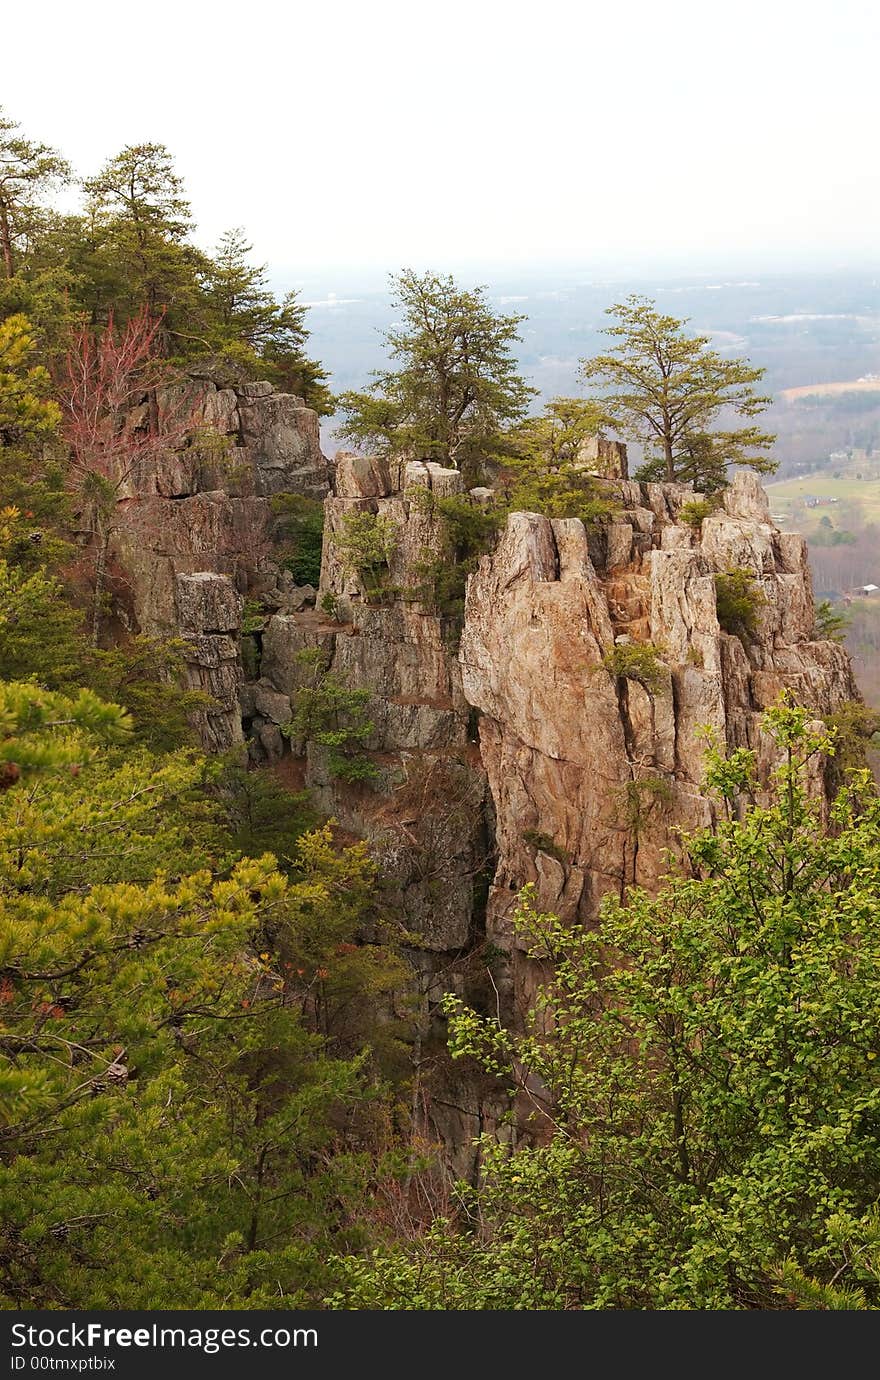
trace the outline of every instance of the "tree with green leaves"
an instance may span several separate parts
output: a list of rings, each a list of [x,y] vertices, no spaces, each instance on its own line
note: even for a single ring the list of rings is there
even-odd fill
[[[29,321],[17,313],[0,322],[0,446],[38,441],[53,434],[58,428],[61,416],[58,406],[50,397],[50,378],[48,372],[36,359],[36,343]]]
[[[323,413],[331,411],[332,400],[326,386],[327,374],[304,353],[308,332],[305,326],[305,310],[294,292],[289,293],[279,302],[266,284],[266,267],[251,263],[252,246],[241,228],[234,228],[224,235],[204,270],[206,332],[213,347],[220,353],[241,363],[245,372],[251,376],[268,377],[280,388],[300,395],[308,405]]]
[[[838,608],[833,605],[830,600],[826,599],[819,602],[816,608],[814,635],[819,639],[844,643],[851,621],[851,617],[845,608]]]
[[[366,1181],[388,1130],[384,1076],[402,1061],[395,1024],[376,1015],[405,974],[380,941],[372,912],[375,871],[362,844],[340,851],[328,827],[299,840],[284,877],[269,856],[235,861],[202,809],[212,797],[198,788],[208,766],[192,753],[157,758],[125,747],[129,716],[86,692],[69,699],[27,684],[0,688],[0,751],[5,773],[0,807],[0,1299],[5,1307],[277,1307],[315,1303],[334,1281],[328,1270],[331,1243],[362,1244]],[[368,917],[374,937],[368,946],[355,942]]]
[[[508,436],[508,453],[503,460],[502,483],[506,504],[512,509],[538,512],[551,517],[577,517],[589,525],[610,514],[613,504],[597,484],[583,455],[585,444],[599,434],[600,412],[593,401],[574,398],[555,398],[545,406],[542,414],[528,417],[512,429]]]
[[[32,683],[0,682],[0,789],[6,789],[33,773],[63,771],[78,772],[94,753],[93,740],[125,741],[131,730],[130,718],[120,706],[104,704],[93,692],[83,689],[73,697],[46,691]]]
[[[207,344],[191,323],[199,323],[198,281],[206,259],[191,243],[192,213],[182,180],[175,170],[172,156],[164,144],[129,145],[107,162],[98,174],[84,182],[87,199],[87,219],[93,232],[95,261],[109,269],[104,288],[110,298],[101,304],[101,320],[111,308],[120,317],[146,310],[153,318],[165,317],[163,326],[175,350],[184,352],[194,344],[204,349]]]
[[[453,467],[477,466],[497,451],[504,427],[523,418],[534,391],[521,378],[512,352],[523,317],[498,313],[492,307],[484,288],[463,289],[449,276],[405,270],[392,279],[395,307],[401,314],[401,322],[385,332],[386,346],[394,367],[376,373],[368,391],[344,393],[340,400],[346,418],[340,433],[350,444],[378,449],[381,453],[431,460]]]
[[[0,106],[0,271],[7,280],[12,279],[18,270],[20,257],[26,253],[39,226],[47,194],[70,179],[69,164],[51,146],[23,137],[18,123],[8,118]]]
[[[6,1307],[186,1307],[217,1306],[270,1307],[302,1302],[321,1275],[334,1229],[348,1235],[352,1196],[359,1188],[357,1163],[333,1159],[333,1115],[347,1103],[370,1100],[363,1059],[327,1059],[286,998],[284,975],[267,950],[258,951],[260,925],[283,910],[288,885],[265,859],[240,863],[226,881],[201,872],[174,883],[100,885],[52,902],[21,892],[0,897],[3,973],[0,979],[0,1109],[3,1119],[3,1156],[0,1162],[0,1295]]]
[[[821,1286],[859,1286],[872,1307],[880,1304],[876,1259],[841,1247],[846,1238],[877,1245],[869,1220],[880,1193],[880,931],[876,903],[880,874],[880,797],[867,771],[852,773],[827,818],[806,786],[815,763],[833,752],[833,742],[789,696],[765,716],[778,753],[771,781],[759,781],[756,753],[708,754],[707,783],[719,799],[716,828],[685,839],[686,863],[655,898],[637,889],[606,901],[596,927],[573,927],[539,910],[532,888],[522,895],[515,922],[521,943],[545,977],[521,1035],[447,997],[453,1055],[472,1059],[511,1088],[511,1118],[520,1136],[483,1140],[483,1183],[463,1189],[462,1223],[440,1222],[410,1249],[348,1262],[352,1288],[334,1300],[341,1307],[457,1309],[784,1309],[794,1276]]]
[[[122,325],[144,311],[161,323],[162,352],[187,362],[219,355],[238,365],[241,378],[268,378],[281,390],[297,394],[323,414],[333,410],[325,372],[306,352],[305,309],[292,291],[279,300],[266,286],[266,269],[250,262],[251,247],[240,229],[225,234],[213,258],[199,250],[193,241],[194,223],[185,187],[167,147],[153,142],[127,146],[84,183],[85,203],[82,214],[59,213],[48,194],[71,176],[67,163],[50,147],[23,137],[17,125],[0,115],[0,315],[27,315],[46,355],[64,354],[64,339],[83,324],[100,329],[113,316]]]
[[[730,465],[744,465],[761,472],[771,472],[776,465],[764,454],[776,439],[753,423],[737,427],[723,426],[727,418],[753,419],[773,401],[754,390],[765,372],[741,359],[728,359],[711,348],[710,337],[689,332],[688,322],[659,312],[652,300],[635,294],[607,310],[616,322],[604,331],[616,342],[611,349],[582,362],[584,380],[602,390],[596,397],[602,424],[645,446],[646,460],[638,478],[690,483],[708,493],[725,486]]]

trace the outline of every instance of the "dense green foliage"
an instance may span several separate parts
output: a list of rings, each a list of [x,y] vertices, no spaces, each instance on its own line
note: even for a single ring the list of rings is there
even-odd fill
[[[300,665],[310,673],[309,682],[296,692],[292,720],[281,729],[288,738],[296,736],[324,750],[327,767],[331,775],[349,783],[372,784],[380,774],[367,754],[366,746],[375,731],[366,709],[371,697],[369,689],[349,689],[329,667],[323,647],[305,649],[296,655]]]
[[[616,322],[605,331],[616,342],[610,350],[583,362],[584,380],[606,390],[595,400],[603,424],[646,446],[647,459],[638,477],[650,480],[692,481],[698,489],[710,492],[725,487],[729,465],[740,464],[765,472],[776,467],[760,453],[770,448],[776,438],[753,424],[725,430],[717,427],[717,418],[731,415],[753,419],[772,401],[754,391],[764,372],[739,359],[728,359],[710,348],[710,337],[689,333],[687,322],[659,312],[649,299],[635,295],[608,309]]]
[[[57,405],[47,397],[50,381],[48,371],[35,360],[36,342],[27,318],[19,313],[0,321],[0,440],[8,445],[18,441],[52,434],[61,418]]]
[[[467,495],[449,495],[439,497],[426,488],[413,488],[407,495],[411,503],[431,521],[433,543],[416,566],[420,582],[414,593],[430,610],[458,619],[463,611],[467,578],[474,570],[480,557],[494,546],[505,515],[503,509],[493,504],[482,506]]]
[[[541,415],[530,417],[513,428],[507,439],[508,449],[502,463],[502,489],[507,506],[512,510],[532,511],[554,518],[578,518],[590,527],[614,512],[614,503],[596,482],[582,456],[584,443],[599,434],[600,412],[592,402],[571,398],[556,398],[547,404]]]
[[[851,620],[845,610],[838,609],[828,600],[822,600],[816,607],[815,636],[819,639],[825,639],[843,643]]]
[[[603,666],[615,677],[635,680],[651,693],[658,693],[668,686],[668,673],[664,672],[663,664],[658,650],[650,643],[630,643],[615,645],[603,658]]]
[[[133,713],[75,684],[75,657],[45,656],[23,630],[44,618],[43,602],[65,608],[62,587],[42,570],[29,575],[7,561],[0,631],[27,681],[0,683],[0,1286],[5,1306],[110,1307],[280,1306],[317,1300],[331,1281],[326,1265],[330,1244],[362,1242],[362,1183],[388,1139],[388,1080],[402,1075],[397,1028],[381,1012],[405,974],[380,935],[374,870],[362,844],[340,850],[301,797],[174,743],[163,678],[151,674],[152,645],[103,653],[80,669],[129,697]],[[77,637],[75,610],[60,628],[69,641]]]
[[[715,505],[711,499],[696,499],[683,504],[679,512],[679,520],[697,530],[701,528],[703,521],[712,514],[715,509]]]
[[[276,520],[277,554],[284,568],[290,571],[298,585],[310,584],[317,589],[320,578],[324,523],[323,502],[296,494],[280,494],[273,498],[272,505]]]
[[[523,417],[533,392],[519,376],[512,350],[523,317],[494,313],[482,288],[463,290],[448,276],[405,270],[392,279],[395,306],[401,313],[402,322],[385,333],[386,351],[398,367],[377,372],[368,391],[343,393],[341,401],[346,418],[341,434],[351,442],[389,454],[429,460],[475,472],[499,447],[504,426]]]
[[[750,570],[736,567],[715,575],[716,609],[719,624],[724,631],[747,641],[754,639],[757,634],[761,610],[766,602],[766,597],[760,585]]]
[[[68,164],[53,150],[22,138],[16,124],[0,114],[0,318],[13,316],[27,333],[33,327],[43,348],[51,353],[62,347],[72,327],[80,320],[99,327],[113,318],[122,325],[143,311],[162,322],[162,354],[194,369],[211,367],[221,358],[238,378],[268,378],[280,388],[297,393],[321,412],[332,410],[324,372],[306,354],[305,310],[292,292],[279,302],[266,286],[266,269],[251,263],[251,247],[240,229],[226,233],[213,256],[194,245],[191,207],[169,151],[159,144],[128,145],[82,183],[84,203],[80,213],[65,216],[52,208],[50,194],[73,177]],[[3,376],[3,338],[0,334],[0,384]]]
[[[857,774],[839,794],[827,825],[804,787],[811,761],[834,750],[826,737],[812,733],[807,712],[786,702],[766,716],[780,753],[769,802],[741,814],[738,803],[755,798],[757,762],[750,751],[710,755],[709,778],[722,806],[716,829],[687,839],[688,867],[655,900],[636,890],[606,902],[597,929],[574,928],[536,910],[533,892],[523,893],[516,922],[519,935],[546,977],[524,1033],[519,1036],[449,997],[454,1054],[475,1059],[512,1087],[511,1119],[540,1133],[538,1144],[484,1141],[484,1181],[476,1190],[460,1186],[465,1211],[459,1227],[443,1220],[407,1250],[347,1261],[349,1287],[335,1298],[341,1307],[421,1309],[709,1309],[849,1306],[839,1300],[854,1287],[868,1307],[880,1306],[876,1257],[876,1201],[880,1190],[878,1057],[880,941],[875,901],[880,874],[880,802],[868,774]]]
[[[302,800],[188,749],[147,749],[130,713],[84,689],[62,693],[28,682],[0,684],[0,1293],[7,1306],[110,1307],[282,1306],[317,1299],[330,1281],[326,1265],[330,1242],[361,1242],[362,1182],[387,1138],[386,1078],[401,1076],[396,1027],[381,1017],[383,995],[403,983],[404,971],[378,935],[374,871],[362,844],[339,851]],[[156,701],[140,698],[137,711],[150,723]],[[21,609],[12,596],[5,606],[12,620]],[[282,869],[263,849],[276,845]],[[372,943],[359,941],[368,920]]]
[[[346,573],[358,577],[368,600],[379,600],[383,592],[396,542],[396,525],[392,519],[367,511],[357,510],[343,514],[339,526],[331,534],[332,548]]]

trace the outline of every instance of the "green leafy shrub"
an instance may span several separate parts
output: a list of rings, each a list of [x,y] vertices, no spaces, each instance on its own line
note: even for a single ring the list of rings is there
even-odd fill
[[[272,498],[272,510],[276,518],[276,531],[282,543],[282,566],[289,570],[299,585],[308,584],[317,587],[320,579],[324,518],[323,504],[318,500],[295,494],[280,494]]]
[[[397,527],[391,519],[367,511],[354,511],[344,515],[339,529],[333,532],[331,540],[340,562],[347,573],[354,575],[361,581],[368,600],[376,599],[382,592],[389,563],[396,547]]]
[[[625,783],[618,793],[619,819],[638,838],[648,819],[657,807],[669,804],[672,797],[672,789],[668,779],[660,776],[646,776],[641,778],[635,778]]]
[[[845,611],[837,610],[829,600],[823,600],[817,605],[815,618],[814,637],[818,640],[829,640],[841,643],[845,640],[845,636],[851,620],[849,616]]]
[[[319,604],[321,611],[334,621],[337,621],[339,616],[339,596],[331,590],[327,590],[322,595],[320,599]]]
[[[523,830],[522,838],[524,843],[534,849],[554,858],[561,863],[566,864],[570,862],[569,856],[561,846],[557,844],[551,836],[534,829]]]
[[[743,568],[733,568],[715,575],[716,608],[719,624],[724,631],[743,640],[753,640],[757,635],[761,608],[766,604],[766,596],[751,571]]]
[[[610,518],[617,506],[602,489],[581,458],[583,444],[598,434],[601,418],[595,402],[576,398],[556,398],[547,404],[542,415],[527,418],[509,436],[509,454],[504,457],[502,479],[506,506],[512,511],[531,511],[553,518],[578,518],[588,527]]]
[[[418,487],[408,491],[406,496],[412,504],[437,521],[440,535],[440,551],[426,554],[417,567],[420,584],[417,594],[420,599],[435,611],[453,617],[461,614],[468,575],[473,572],[481,556],[492,548],[505,515],[496,506],[484,507],[464,494],[438,497],[425,488]]]
[[[374,730],[374,725],[367,715],[366,708],[370,698],[369,690],[351,690],[333,673],[327,670],[326,654],[321,647],[304,649],[297,657],[300,664],[313,667],[313,683],[297,691],[292,719],[280,729],[286,737],[300,736],[326,749],[327,763],[332,775],[345,782],[371,784],[379,778],[379,772],[365,752],[365,746]]]
[[[244,601],[242,616],[241,632],[244,636],[263,631],[268,619],[268,614],[259,599],[249,598]]]
[[[604,656],[602,665],[614,676],[635,680],[643,686],[649,693],[654,694],[662,691],[667,684],[662,660],[656,647],[650,643],[627,643],[617,645]]]
[[[216,701],[208,692],[188,688],[185,680],[184,643],[181,639],[156,639],[141,635],[124,645],[105,649],[90,648],[82,669],[82,677],[101,698],[120,704],[131,713],[135,727],[134,740],[164,752],[192,743],[197,737],[194,727],[200,716],[216,708]]]
[[[704,520],[712,514],[718,507],[717,500],[703,498],[690,501],[684,504],[679,512],[679,521],[695,529],[699,530]]]
[[[880,746],[880,711],[870,707],[859,701],[850,700],[843,703],[836,712],[826,717],[826,723],[833,737],[834,745],[834,755],[829,762],[832,784],[838,786],[844,782],[848,773],[866,767],[868,750]]]

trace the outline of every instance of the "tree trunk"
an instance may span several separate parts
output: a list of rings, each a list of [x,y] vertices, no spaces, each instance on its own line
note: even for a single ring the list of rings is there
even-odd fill
[[[13,275],[13,253],[11,232],[8,211],[5,205],[0,208],[0,246],[2,250],[4,269],[6,278],[11,279]]]
[[[91,645],[96,648],[99,643],[101,612],[106,574],[106,569],[110,535],[109,529],[105,528],[103,522],[99,520],[98,527],[98,546],[95,563],[94,582],[91,623]]]
[[[404,1181],[404,1192],[408,1197],[417,1166],[417,1150],[416,1127],[418,1116],[421,1087],[422,1034],[421,1026],[417,1026],[412,1056],[413,1078],[411,1095],[409,1132],[410,1144],[406,1175]]]
[[[667,433],[664,437],[664,444],[666,475],[667,482],[675,483],[677,477],[676,473],[672,441]]]

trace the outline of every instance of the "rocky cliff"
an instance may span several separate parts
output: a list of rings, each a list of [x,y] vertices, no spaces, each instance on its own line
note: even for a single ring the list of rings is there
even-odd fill
[[[462,492],[461,475],[427,463],[397,466],[342,454],[327,501],[321,593],[333,595],[334,619],[313,611],[272,617],[263,639],[262,687],[283,693],[279,718],[303,682],[302,649],[320,645],[327,667],[347,685],[369,690],[373,735],[368,745],[381,776],[375,788],[352,789],[333,781],[322,750],[305,744],[308,783],[343,825],[373,840],[413,943],[427,1011],[442,988],[467,986],[475,969],[492,971],[492,999],[515,1021],[531,1000],[534,978],[511,933],[510,910],[522,885],[534,881],[542,904],[573,920],[590,923],[606,891],[658,884],[681,830],[709,824],[713,807],[702,786],[706,727],[731,748],[748,745],[769,767],[771,746],[761,729],[761,715],[786,686],[819,715],[829,715],[857,695],[847,654],[836,642],[817,640],[805,542],[773,525],[764,492],[752,474],[740,473],[718,509],[691,526],[680,514],[697,497],[688,488],[603,480],[618,510],[613,521],[589,533],[578,520],[553,520],[531,513],[510,514],[495,546],[468,580],[463,626],[457,627],[417,597],[426,558],[442,549],[442,520],[416,498],[418,488],[442,497]],[[385,596],[371,602],[361,581],[341,564],[334,536],[354,511],[369,511],[393,524],[395,538]],[[732,570],[750,571],[760,598],[754,635],[741,639],[719,626],[715,575]],[[453,1095],[444,1083],[434,1127],[463,1144],[494,1112],[473,1085]],[[651,683],[608,669],[616,648],[653,648]],[[472,502],[492,501],[483,491]]]
[[[272,565],[273,496],[288,492],[321,499],[328,491],[329,467],[320,449],[319,417],[297,397],[276,392],[268,382],[229,385],[220,372],[213,377],[196,377],[158,395],[157,419],[160,433],[172,433],[175,442],[157,453],[151,448],[148,465],[135,466],[121,489],[121,515],[112,546],[117,602],[129,627],[152,636],[177,636],[182,640],[189,684],[212,695],[217,707],[201,716],[200,732],[207,749],[219,752],[243,741],[238,695],[243,676],[239,648],[243,596]],[[133,426],[148,425],[147,406],[132,421]]]
[[[728,748],[751,747],[768,767],[772,754],[760,717],[786,686],[821,717],[857,696],[848,655],[837,643],[816,639],[812,589],[803,537],[779,531],[770,519],[766,496],[753,474],[740,472],[719,507],[695,528],[680,520],[681,507],[695,496],[679,486],[619,482],[611,486],[622,507],[614,522],[590,535],[579,522],[512,513],[499,546],[470,581],[460,655],[465,699],[480,711],[480,751],[496,814],[497,865],[488,905],[487,932],[507,946],[511,899],[526,881],[536,882],[542,904],[566,917],[589,923],[605,894],[635,884],[654,890],[678,844],[678,832],[710,824],[713,806],[702,787],[706,727]],[[717,613],[715,574],[749,570],[762,597],[754,636],[743,639],[721,629]],[[608,670],[610,650],[640,645],[656,649],[650,684]],[[528,964],[518,964],[520,1003],[529,1000]]]
[[[702,785],[706,727],[731,748],[748,745],[769,766],[771,751],[759,719],[786,686],[821,717],[858,696],[847,655],[837,643],[818,639],[804,539],[776,528],[757,478],[741,472],[716,509],[695,518],[691,489],[627,480],[624,449],[607,445],[593,457],[615,508],[613,519],[589,532],[580,521],[513,512],[467,582],[463,621],[439,612],[425,592],[424,568],[444,552],[443,516],[425,495],[491,505],[491,490],[464,495],[460,473],[420,462],[397,464],[342,453],[329,468],[319,452],[315,414],[259,385],[227,390],[205,382],[200,415],[232,443],[206,466],[178,453],[148,489],[140,479],[141,539],[119,544],[138,625],[154,631],[177,630],[191,648],[190,679],[214,693],[220,705],[201,727],[211,749],[247,738],[252,759],[272,762],[292,750],[318,803],[346,829],[371,840],[411,954],[422,1017],[416,1055],[429,1129],[464,1147],[498,1110],[481,1085],[446,1064],[436,1002],[449,987],[483,995],[515,1021],[532,996],[533,977],[511,934],[510,913],[520,887],[534,881],[543,905],[576,922],[589,923],[606,892],[658,884],[681,830],[708,824],[714,808]],[[325,746],[282,735],[301,687],[315,683],[316,666],[344,687],[368,692],[370,782],[347,783],[334,774]],[[269,495],[282,490],[327,495],[320,591],[292,591],[272,574]],[[340,533],[353,512],[384,518],[394,538],[382,588],[369,587],[341,558]],[[752,635],[738,637],[719,624],[715,576],[733,570],[750,572],[760,596]],[[243,593],[261,565],[266,606],[256,664],[247,680],[238,654]],[[216,467],[232,455],[234,480],[224,485]],[[631,651],[640,648],[648,659],[633,670]]]

